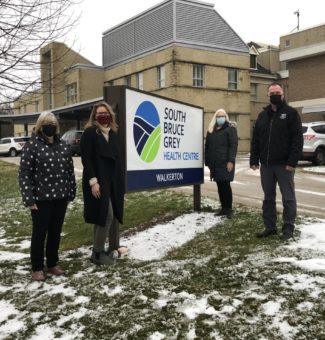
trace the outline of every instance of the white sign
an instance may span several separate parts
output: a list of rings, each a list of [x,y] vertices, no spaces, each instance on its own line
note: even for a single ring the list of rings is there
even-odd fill
[[[127,186],[129,190],[167,186],[196,184],[203,182],[203,109],[196,107],[132,90],[126,88],[126,132],[127,154]],[[141,184],[137,183],[141,179]]]

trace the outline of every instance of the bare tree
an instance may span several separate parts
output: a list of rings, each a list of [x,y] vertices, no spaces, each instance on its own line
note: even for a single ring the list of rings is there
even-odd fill
[[[9,103],[21,96],[34,90],[41,87],[40,73],[39,72],[41,68],[39,54],[40,49],[52,41],[56,41],[65,37],[67,34],[76,23],[79,18],[72,9],[77,5],[78,0],[0,0],[0,103]]]

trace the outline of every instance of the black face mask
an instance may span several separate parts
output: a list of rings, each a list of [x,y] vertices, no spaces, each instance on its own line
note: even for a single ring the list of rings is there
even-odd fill
[[[276,94],[272,94],[274,95],[270,95],[270,101],[272,104],[277,106],[281,104],[282,102],[282,95]]]
[[[56,131],[56,126],[52,124],[46,124],[42,126],[42,130],[44,134],[48,137],[53,137],[55,135]]]

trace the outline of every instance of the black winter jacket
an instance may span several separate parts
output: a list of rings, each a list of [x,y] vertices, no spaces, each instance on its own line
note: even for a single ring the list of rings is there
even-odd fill
[[[234,177],[234,172],[235,168],[230,172],[228,172],[226,166],[228,162],[232,162],[235,166],[235,161],[236,157],[238,142],[237,132],[236,128],[227,122],[219,129],[214,129],[212,133],[208,132],[206,137],[205,148],[205,165],[209,167],[210,171],[210,178],[215,181],[233,181]]]
[[[47,143],[41,134],[33,134],[30,140],[23,147],[21,156],[19,174],[19,184],[24,206],[29,207],[38,201],[47,201],[66,198],[69,202],[75,198],[76,192],[76,186],[73,162],[70,147],[56,136],[53,143]]]
[[[259,115],[253,130],[253,134],[251,142],[251,146],[250,165],[259,165],[259,163],[267,166],[272,165],[289,165],[295,168],[302,154],[303,142],[303,136],[301,119],[297,111],[291,107],[284,101],[276,112],[272,111],[271,105],[268,105]]]
[[[124,183],[125,179],[122,167],[118,135],[112,130],[109,131],[109,138],[108,143],[102,134],[96,127],[89,127],[84,132],[81,138],[81,158],[83,166],[83,177],[82,181],[84,200],[84,216],[85,222],[104,226],[105,224],[108,211],[109,201],[111,201],[114,215],[120,223],[123,223],[124,195]],[[92,196],[89,179],[96,177],[100,186],[101,193],[101,197],[98,199]]]

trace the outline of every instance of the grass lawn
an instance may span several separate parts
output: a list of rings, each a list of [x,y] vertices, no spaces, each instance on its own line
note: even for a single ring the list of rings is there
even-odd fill
[[[0,338],[17,339],[153,339],[325,339],[325,272],[303,270],[285,260],[290,258],[305,259],[312,257],[324,257],[325,253],[287,248],[277,237],[260,240],[254,237],[255,232],[262,227],[261,211],[238,206],[233,219],[219,222],[207,231],[198,235],[181,247],[171,249],[165,257],[154,261],[137,261],[127,257],[119,260],[113,267],[98,267],[90,263],[89,259],[92,231],[91,226],[84,223],[82,216],[82,196],[79,182],[77,199],[68,207],[61,244],[61,263],[68,275],[60,278],[50,278],[44,283],[30,282],[29,244],[31,231],[30,212],[22,206],[17,183],[17,167],[0,161],[0,254],[12,254],[12,258],[6,258],[0,261]],[[192,212],[192,198],[167,190],[127,194],[125,202],[125,223],[121,228],[121,235],[131,235],[162,222],[167,222],[178,216]],[[203,199],[203,211],[209,215],[216,206],[216,202]],[[294,234],[299,239],[299,227]]]

